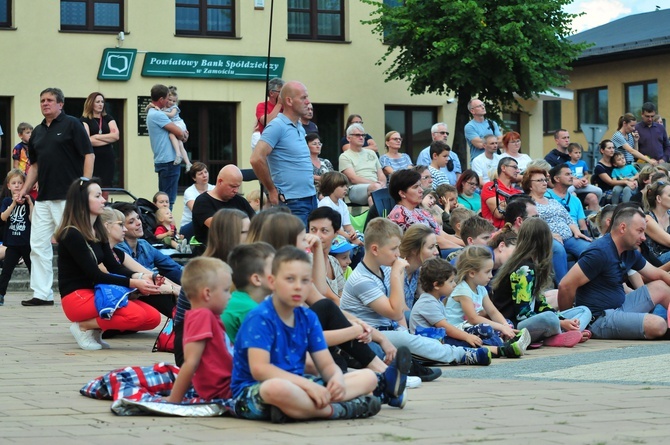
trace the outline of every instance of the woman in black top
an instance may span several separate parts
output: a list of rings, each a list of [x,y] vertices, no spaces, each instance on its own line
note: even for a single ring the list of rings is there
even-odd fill
[[[101,338],[101,330],[151,330],[159,324],[161,319],[159,311],[140,301],[128,301],[127,305],[116,310],[110,320],[99,317],[95,301],[94,288],[96,284],[113,284],[137,289],[143,294],[159,294],[159,286],[152,281],[151,277],[133,272],[117,262],[108,243],[106,230],[100,218],[105,206],[105,202],[98,180],[94,179],[81,178],[73,183],[68,190],[62,222],[55,234],[59,247],[58,265],[59,289],[65,314],[73,323],[69,329],[81,348],[87,350],[94,350],[110,347]]]
[[[94,151],[95,159],[93,176],[100,178],[101,185],[104,187],[112,187],[115,169],[115,156],[112,144],[118,141],[120,136],[118,127],[114,118],[106,113],[105,108],[105,99],[101,92],[92,92],[87,98],[84,104],[84,110],[80,119],[89,135]]]

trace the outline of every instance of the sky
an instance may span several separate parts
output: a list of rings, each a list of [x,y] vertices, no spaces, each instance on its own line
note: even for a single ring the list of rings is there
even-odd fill
[[[661,9],[666,9],[670,8],[670,0],[574,0],[574,2],[564,8],[566,12],[573,13],[583,12],[586,14],[573,20],[573,27],[576,32],[580,32],[612,21],[629,15],[654,11],[658,5]]]

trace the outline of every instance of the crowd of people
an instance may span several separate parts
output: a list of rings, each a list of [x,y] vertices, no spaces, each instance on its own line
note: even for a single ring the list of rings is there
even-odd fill
[[[105,339],[117,333],[156,329],[163,315],[173,318],[175,338],[174,355],[180,371],[166,402],[179,404],[191,385],[203,399],[234,399],[236,416],[278,422],[311,418],[349,419],[374,416],[383,404],[402,409],[408,401],[407,389],[439,378],[442,365],[489,365],[494,358],[520,359],[530,347],[571,347],[591,339],[652,339],[665,337],[670,296],[670,189],[667,166],[670,148],[664,128],[655,121],[655,105],[645,103],[640,125],[628,114],[622,116],[617,134],[599,144],[601,159],[591,173],[581,158],[582,148],[562,129],[555,132],[556,147],[543,159],[532,159],[521,151],[519,132],[502,132],[477,98],[468,103],[472,118],[465,129],[471,156],[468,169],[446,143],[448,125],[440,122],[431,127],[432,141],[414,162],[402,149],[402,135],[394,130],[385,135],[382,155],[357,114],[349,117],[336,172],[330,160],[320,158],[320,141],[306,87],[301,82],[272,79],[266,102],[258,104],[251,164],[266,194],[267,208],[260,209],[258,194],[239,195],[243,174],[235,164],[222,167],[211,186],[206,164],[194,162],[188,171],[194,183],[184,195],[185,214],[179,229],[172,220],[174,166],[189,158],[180,154],[188,134],[163,107],[174,108],[177,94],[160,85],[153,87],[149,129],[160,190],[154,197],[158,227],[153,234],[166,247],[175,247],[180,233],[193,240],[194,256],[184,268],[147,241],[140,213],[133,203],[106,204],[103,179],[94,176],[94,142],[85,130],[113,128],[100,110],[98,95],[92,96],[93,112],[86,127],[63,113],[61,90],[47,89],[40,95],[44,120],[26,140],[30,171],[12,170],[6,178],[11,197],[3,200],[1,218],[9,223],[5,269],[0,276],[0,291],[4,293],[12,271],[21,257],[41,281],[27,306],[53,304],[43,264],[52,233],[58,245],[58,279],[63,310],[78,346],[87,351],[111,347]],[[369,207],[378,214],[358,230],[353,227],[348,202]],[[396,205],[378,210],[374,194],[382,189]],[[72,135],[67,142],[53,141],[51,126]],[[64,156],[69,164],[55,170],[50,160]],[[34,205],[29,194],[37,181],[39,185]]]

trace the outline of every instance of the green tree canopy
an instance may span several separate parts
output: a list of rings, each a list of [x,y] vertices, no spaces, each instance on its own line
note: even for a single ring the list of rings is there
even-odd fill
[[[388,0],[384,1],[360,0],[375,7],[372,18],[362,22],[374,26],[374,32],[379,34],[389,48],[378,64],[391,64],[385,71],[386,80],[403,79],[409,81],[411,94],[432,93],[445,94],[454,93],[458,94],[455,149],[464,154],[463,127],[468,120],[467,101],[476,96],[486,103],[491,119],[503,109],[516,109],[519,105],[513,94],[526,99],[551,88],[565,85],[568,79],[565,73],[571,63],[589,45],[572,43],[567,38],[571,33],[571,20],[577,15],[565,13],[562,8],[573,0],[404,0]]]

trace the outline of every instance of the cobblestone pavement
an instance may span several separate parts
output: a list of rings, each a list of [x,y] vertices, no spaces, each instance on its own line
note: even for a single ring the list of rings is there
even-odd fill
[[[572,349],[547,348],[531,351],[520,360],[498,359],[489,367],[445,367],[443,378],[408,391],[409,401],[404,410],[385,407],[375,418],[355,421],[319,421],[280,425],[227,418],[116,417],[110,410],[110,402],[85,398],[77,392],[88,381],[113,369],[129,365],[147,365],[160,361],[173,361],[170,354],[150,352],[157,330],[110,340],[113,350],[81,351],[68,331],[69,324],[58,302],[54,307],[21,308],[19,301],[29,296],[10,294],[0,309],[0,353],[2,357],[0,384],[0,443],[98,444],[257,443],[318,444],[400,443],[453,444],[491,443],[502,444],[667,444],[670,391],[670,342],[589,341]]]

